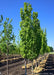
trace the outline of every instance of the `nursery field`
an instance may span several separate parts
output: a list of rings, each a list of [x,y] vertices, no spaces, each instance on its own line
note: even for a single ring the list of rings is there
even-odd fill
[[[9,58],[8,61],[8,69],[9,75],[23,75],[25,72],[26,71],[22,69],[22,65],[24,65],[24,59],[22,57],[16,56],[15,58],[13,57]],[[7,59],[3,60],[1,60],[0,63],[0,71],[1,75],[7,75]],[[30,70],[27,71],[30,72]]]
[[[16,13],[13,13],[13,15],[12,19],[13,17],[13,20],[5,16],[6,18],[5,20],[4,16],[5,15],[0,13],[0,75],[54,75],[54,52],[53,47],[49,46],[48,47],[48,43],[47,39],[48,39],[47,35],[48,33],[46,32],[46,28],[44,28],[42,29],[39,18],[38,13],[36,10],[34,11],[31,4],[29,3],[31,2],[26,3],[28,2],[23,2],[24,4],[25,5],[21,7],[21,6],[19,7],[20,9],[20,11],[18,9],[18,6],[16,5],[17,7],[16,7],[16,11],[18,11],[20,12],[20,15],[18,18],[20,18],[20,20],[19,20],[16,18],[15,17],[15,16],[17,17],[17,15],[14,14]],[[9,4],[5,3],[7,4],[4,3],[5,4],[4,6]],[[10,15],[8,16],[12,16],[11,14],[9,13]],[[34,10],[36,8],[35,6]],[[15,9],[15,4],[14,7]],[[10,12],[12,13],[11,10]],[[11,22],[14,21],[13,23]],[[47,23],[46,25],[48,26]],[[1,3],[3,4],[3,2]],[[21,3],[22,3],[21,1],[20,5]],[[11,6],[12,8],[12,5]],[[14,12],[15,10],[13,11]],[[15,21],[14,19],[15,18]],[[17,23],[14,23],[15,22]]]
[[[36,59],[36,61],[35,60],[33,61],[34,70],[33,70],[34,75],[54,75],[54,54],[48,54],[48,55],[40,56]],[[25,75],[25,66],[24,66],[24,59],[22,58],[21,57],[19,58],[19,56],[18,57],[17,56],[15,58],[9,58],[9,60],[8,60],[8,72],[9,72],[9,75]],[[0,61],[0,75],[7,75],[7,58],[6,61],[3,60],[3,61],[2,60]],[[32,69],[31,68],[32,67],[32,62],[30,60],[28,64],[28,60],[27,60],[27,75],[32,75]],[[38,66],[36,67],[36,65],[39,62]],[[11,60],[11,59],[13,59]],[[17,58],[18,58],[18,59]]]
[[[45,64],[44,69],[41,73],[47,73],[49,75],[54,75],[54,54],[49,54],[49,56]]]

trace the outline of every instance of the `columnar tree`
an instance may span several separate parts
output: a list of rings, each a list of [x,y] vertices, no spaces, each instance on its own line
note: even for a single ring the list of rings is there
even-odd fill
[[[36,52],[34,53],[38,55],[36,57],[39,55],[41,47],[41,35],[40,30],[41,32],[40,26],[40,22],[38,18],[36,17],[38,17],[38,13],[37,12],[33,12],[33,33],[34,39],[33,37],[34,41],[34,49],[32,49]]]
[[[53,50],[54,52],[53,47],[49,46],[50,50],[50,52],[53,52]]]
[[[3,32],[2,30],[3,33],[1,37],[1,43],[3,43],[3,45],[7,45],[6,46],[6,48],[8,43],[8,46],[11,45],[11,41],[12,41],[14,37],[12,33],[12,28],[13,28],[11,24],[11,20],[12,21],[11,19],[9,23],[9,18],[6,18],[6,20],[3,25]],[[5,50],[6,50],[5,52],[7,52],[7,51],[7,47]],[[4,46],[4,47],[5,47],[5,46]],[[4,50],[3,50],[3,51],[4,51]]]
[[[20,25],[21,29],[20,34],[21,42],[20,40],[21,52],[22,57],[25,57],[23,58],[32,60],[36,58],[39,54],[41,46],[41,42],[40,29],[40,23],[37,17],[38,17],[38,13],[37,12],[33,12],[33,17],[31,13],[32,9],[31,5],[27,3],[24,3],[24,11],[21,7],[20,14],[21,12],[21,20]]]
[[[46,54],[47,48],[47,43],[46,32],[46,28],[44,32],[42,31],[44,30],[41,31],[42,41],[40,53],[43,55],[45,52]]]
[[[42,37],[41,43],[42,41],[41,45],[40,54],[43,55],[45,53],[49,52],[50,50],[48,46],[47,45],[47,41],[46,32],[46,28],[45,31],[41,30],[41,39]]]
[[[11,24],[12,20],[12,18],[9,22],[9,18],[6,18],[6,20],[3,25],[4,29],[3,30],[2,43],[6,45],[3,47],[6,47],[7,59],[8,59],[9,46],[11,45],[11,41],[12,41],[14,37],[13,38],[12,28],[13,28]],[[8,60],[7,62],[7,75],[8,75]]]
[[[0,24],[2,22],[3,18],[2,14],[1,16],[0,14]]]
[[[47,46],[47,50],[46,51],[47,53],[50,52],[50,48],[51,47]]]
[[[0,25],[3,25],[1,24],[3,20],[3,16],[1,14],[0,17]],[[1,36],[3,32],[1,30],[0,32],[0,44],[1,42]],[[0,49],[0,57],[1,55],[1,47]]]
[[[21,41],[20,42],[21,54],[24,59],[25,57],[25,75],[26,75],[26,59],[28,59],[29,47],[29,43],[30,39],[29,41],[30,37],[30,35],[29,37],[31,30],[30,32],[31,19],[31,13],[32,9],[30,4],[24,3],[24,11],[21,7],[20,14],[21,12],[21,20],[23,21],[20,22],[21,32],[20,30],[20,35]]]
[[[41,46],[40,53],[42,56],[44,52],[42,51],[44,50],[43,47],[43,43],[44,39],[43,41],[43,36],[44,34],[42,29],[41,31]]]
[[[33,59],[37,58],[40,53],[43,54],[47,51],[47,42],[46,33],[46,29],[43,33],[43,30],[41,30],[39,18],[38,20],[38,13],[37,12],[33,12],[32,14],[32,8],[30,4],[26,3],[24,3],[24,9],[21,8],[20,11],[21,17],[20,28],[21,26],[20,35],[20,39],[21,37],[20,44],[20,52],[23,58],[25,58],[25,63],[26,63],[26,59],[29,59],[33,61]],[[25,69],[25,72],[27,70]],[[25,64],[25,66],[26,69],[26,66]]]

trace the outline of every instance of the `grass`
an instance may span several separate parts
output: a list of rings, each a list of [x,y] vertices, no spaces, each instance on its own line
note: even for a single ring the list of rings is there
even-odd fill
[[[49,52],[49,54],[54,54],[54,52]]]

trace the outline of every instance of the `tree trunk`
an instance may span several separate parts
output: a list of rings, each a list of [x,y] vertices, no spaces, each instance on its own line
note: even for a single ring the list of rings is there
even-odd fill
[[[26,64],[26,58],[25,60],[25,75],[27,75],[27,71]]]
[[[37,61],[36,63],[36,68],[37,66]]]
[[[8,54],[7,57],[7,75],[9,75],[8,68]]]
[[[37,66],[37,59],[36,61],[36,68]]]
[[[1,60],[1,48],[0,50],[0,62]]]
[[[33,60],[32,62],[32,75],[33,75]]]
[[[29,58],[28,60],[28,65],[29,63]]]
[[[9,53],[8,47],[8,43],[7,45],[7,75],[9,75],[8,66],[8,51]]]
[[[38,67],[39,65],[39,59],[38,61]]]

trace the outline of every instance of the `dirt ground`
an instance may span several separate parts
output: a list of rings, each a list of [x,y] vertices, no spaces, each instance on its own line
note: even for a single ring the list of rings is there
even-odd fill
[[[8,68],[9,72],[8,70],[9,74],[10,75],[25,75],[25,71],[26,70],[22,69],[22,67],[24,64],[24,58],[23,60],[22,58],[11,62],[9,60],[9,67]],[[38,74],[33,74],[36,75],[54,75],[54,54],[50,54],[45,64],[44,69],[43,71]],[[0,63],[0,75],[7,75],[7,65],[4,65]],[[27,69],[27,75],[31,75],[31,68],[29,69]]]
[[[44,70],[40,73],[45,73],[49,75],[54,75],[54,54],[50,54],[48,58],[44,67]]]
[[[24,66],[24,59],[18,59],[16,62],[16,59],[14,63],[14,61],[10,62],[9,61],[9,65],[8,69],[9,75],[24,75],[25,74],[25,70],[23,69],[22,68],[23,64]],[[0,72],[1,74],[0,75],[7,75],[7,64],[4,65],[0,63]],[[31,69],[27,69],[27,73],[31,73]]]

